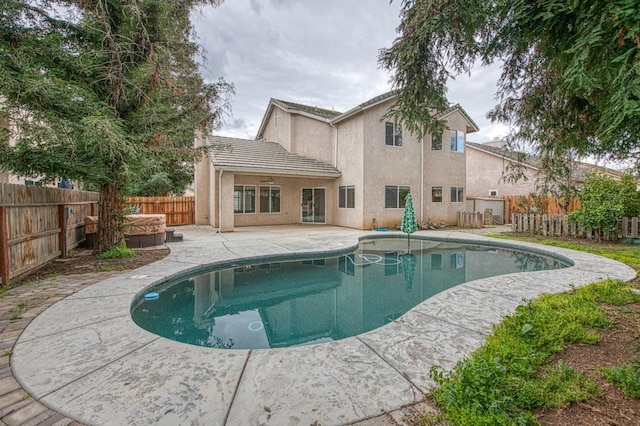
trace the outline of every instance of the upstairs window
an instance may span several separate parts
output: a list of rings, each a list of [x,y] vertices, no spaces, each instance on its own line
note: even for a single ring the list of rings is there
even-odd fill
[[[280,186],[260,186],[260,213],[280,213],[280,198],[281,190]]]
[[[398,146],[398,147],[402,146],[402,128],[401,126],[391,122],[385,122],[385,144],[389,146]]]
[[[439,131],[431,135],[431,149],[434,150],[441,150],[443,149],[442,138],[442,131]]]
[[[255,213],[255,196],[256,190],[255,186],[251,185],[234,185],[234,213]]]
[[[405,199],[407,194],[410,193],[410,187],[406,186],[385,186],[385,208],[405,208]]]
[[[462,203],[464,200],[464,191],[463,187],[451,187],[451,202],[454,203]]]
[[[339,186],[339,193],[338,208],[355,208],[355,185],[349,185],[347,186]]]
[[[450,130],[451,147],[451,151],[460,152],[464,152],[464,143],[465,135],[464,131],[456,130]]]

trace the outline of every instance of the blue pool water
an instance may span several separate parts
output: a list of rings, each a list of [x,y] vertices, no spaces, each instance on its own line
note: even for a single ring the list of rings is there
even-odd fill
[[[173,340],[201,346],[232,349],[276,348],[333,341],[360,334],[380,327],[399,317],[421,302],[440,292],[465,282],[509,273],[561,268],[569,265],[557,258],[491,246],[462,244],[412,238],[410,249],[406,238],[377,238],[363,241],[355,251],[336,256],[265,262],[198,272],[193,275],[167,282],[148,290],[132,303],[132,317],[137,324],[148,331]],[[158,297],[144,297],[150,293],[157,293]]]

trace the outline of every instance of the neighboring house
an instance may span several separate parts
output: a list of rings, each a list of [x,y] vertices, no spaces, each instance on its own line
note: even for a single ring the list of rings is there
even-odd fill
[[[540,169],[540,159],[532,154],[521,158],[505,147],[505,143],[499,139],[494,141],[482,144],[467,142],[467,210],[486,214],[487,209],[491,209],[494,223],[510,222],[510,215],[516,208],[514,197],[527,197],[532,194],[540,193],[539,186],[544,180],[544,174]],[[581,162],[577,162],[568,182],[572,187],[580,188],[587,172],[598,171],[618,179],[623,175],[614,170]],[[510,172],[509,167],[518,165],[523,176],[516,182],[510,182],[506,177]],[[550,206],[548,212],[560,212],[567,206],[570,210],[575,204],[560,206],[555,198],[549,197]]]
[[[428,135],[422,140],[407,132],[399,122],[383,118],[394,104],[396,92],[389,92],[372,99],[344,113],[273,99],[269,103],[255,140],[249,140],[210,136],[198,143],[209,145],[210,155],[197,166],[195,182],[196,204],[196,223],[213,225],[224,231],[231,231],[237,226],[307,223],[323,223],[359,229],[371,229],[375,223],[380,227],[399,225],[402,218],[405,195],[411,191],[417,219],[456,223],[457,213],[465,209],[466,159],[465,146],[467,133],[478,131],[478,127],[458,104],[434,116],[445,124],[446,130],[439,136]]]
[[[497,140],[482,144],[467,142],[467,193],[469,197],[485,197],[522,196],[537,193],[537,184],[544,176],[540,170],[540,160],[537,156],[528,155],[523,159],[519,159],[513,151],[507,150],[503,141]],[[578,187],[583,183],[586,174],[593,171],[598,171],[618,179],[623,175],[618,171],[586,163],[578,162],[570,180]],[[504,178],[509,173],[508,166],[516,164],[521,165],[524,178],[513,184]]]

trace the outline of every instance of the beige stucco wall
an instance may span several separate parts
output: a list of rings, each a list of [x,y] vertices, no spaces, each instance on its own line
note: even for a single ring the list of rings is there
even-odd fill
[[[209,211],[210,193],[214,190],[214,186],[209,178],[210,173],[212,168],[208,156],[204,156],[195,166],[194,179],[195,207],[195,223],[201,225],[208,224],[212,224],[213,218]]]
[[[333,165],[335,164],[335,134],[336,130],[326,123],[300,115],[293,115],[291,118],[292,129],[291,136],[291,152],[303,156],[321,161]]]
[[[390,120],[379,120],[388,111],[393,101],[391,100],[365,110],[363,119],[364,131],[364,148],[363,152],[364,164],[364,221],[370,225],[375,217],[380,227],[387,227],[401,224],[404,208],[385,208],[385,185],[409,186],[414,200],[414,210],[418,211],[421,200],[420,179],[421,144],[418,139],[403,128],[402,136],[403,140],[402,146],[389,146],[385,144],[385,122]]]
[[[292,147],[291,143],[292,129],[292,116],[288,113],[277,106],[273,106],[273,110],[266,123],[262,133],[262,138],[268,141],[280,143],[286,150],[291,151]]]
[[[490,195],[490,190],[497,190],[499,197],[507,195],[528,195],[535,192],[536,170],[528,167],[524,169],[527,180],[521,180],[515,184],[504,182],[502,178],[504,173],[508,173],[506,169],[509,161],[499,157],[482,151],[472,147],[468,147],[467,158],[467,183],[469,196],[486,197]]]
[[[450,134],[447,129],[443,135],[443,151],[431,151],[430,135],[426,136],[424,144],[414,135],[403,129],[403,143],[401,147],[385,145],[385,121],[380,120],[394,101],[390,100],[367,109],[362,113],[338,124],[338,167],[343,174],[339,182],[343,185],[356,184],[356,202],[357,208],[350,212],[339,209],[337,215],[337,225],[366,229],[371,228],[374,217],[381,228],[401,224],[403,208],[389,209],[385,208],[385,185],[410,186],[413,197],[415,214],[418,220],[442,221],[448,224],[456,224],[457,212],[465,210],[465,202],[450,203],[451,186],[465,187],[465,199],[467,193],[466,182],[466,153],[450,151]],[[465,130],[465,138],[468,122],[462,114],[456,111],[446,117],[449,128],[459,130]],[[443,203],[433,203],[431,200],[431,186],[443,186]],[[422,161],[424,155],[424,179],[421,179]]]
[[[235,174],[234,185],[254,185],[256,189],[256,213],[233,214],[235,226],[273,225],[280,224],[293,224],[302,223],[302,205],[301,192],[302,188],[325,188],[326,216],[326,223],[334,223],[335,205],[337,205],[337,193],[334,179],[297,178],[287,177],[275,177],[273,185],[264,181],[269,179],[269,176],[247,175]],[[259,192],[261,185],[270,186],[279,186],[281,190],[280,207],[280,213],[260,213]],[[233,193],[231,193],[231,201],[233,201]]]
[[[273,110],[262,132],[262,137],[266,140],[279,143],[290,152],[330,164],[335,165],[335,138],[336,130],[327,123],[298,114],[291,114],[274,105]]]
[[[429,134],[425,139],[425,188],[424,221],[431,219],[432,222],[443,222],[454,225],[457,221],[457,212],[465,210],[465,202],[451,203],[451,187],[463,187],[465,200],[468,193],[466,186],[466,154],[467,148],[465,143],[465,152],[451,151],[450,140],[450,130],[458,130],[465,131],[465,142],[466,142],[468,122],[458,110],[446,117],[445,124],[447,128],[442,133],[442,150],[431,150],[431,138]],[[432,187],[442,186],[443,190],[443,202],[432,202]]]
[[[355,186],[355,208],[337,208],[338,202],[337,196],[333,202],[335,211],[335,224],[347,227],[361,229],[370,229],[372,223],[364,221],[364,209],[363,209],[365,194],[363,167],[363,152],[364,148],[363,139],[364,128],[362,115],[358,115],[351,119],[341,123],[337,126],[338,138],[337,167],[342,173],[342,176],[335,182],[337,192],[339,185],[347,186],[351,185]]]

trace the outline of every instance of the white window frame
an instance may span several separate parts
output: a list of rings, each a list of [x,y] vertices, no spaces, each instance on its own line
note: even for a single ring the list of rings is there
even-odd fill
[[[259,185],[259,195],[260,199],[259,212],[262,214],[277,214],[281,213],[281,197],[282,191],[280,185]],[[263,211],[262,206],[262,189],[267,187],[269,192],[267,198],[267,211]],[[278,204],[278,209],[274,211],[274,203],[273,201],[276,196],[274,189],[277,189],[277,198],[279,199]]]
[[[453,186],[450,191],[451,197],[451,203],[463,203],[464,201],[464,187],[458,186]],[[454,195],[454,190],[455,192],[455,198]]]
[[[352,209],[355,208],[355,185],[340,185],[338,189],[338,208]]]
[[[256,185],[234,185],[234,214],[256,214]],[[246,190],[252,188],[253,189],[253,199],[252,203],[253,207],[253,210],[247,209],[246,203],[248,194]],[[240,204],[240,208],[236,208],[236,193],[238,192],[238,188],[242,188],[241,191]]]
[[[402,126],[398,124],[391,122],[385,122],[385,145],[388,146],[402,147],[403,142],[402,135]],[[389,139],[389,127],[391,127],[391,139]]]
[[[405,199],[401,195],[402,190],[405,190],[407,193],[411,193],[411,187],[407,185],[385,185],[384,197],[384,201],[385,209],[403,209],[405,206]],[[396,201],[395,206],[387,206],[387,190],[391,188],[395,188],[396,192]]]
[[[450,132],[451,152],[457,152],[464,153],[465,136],[465,132],[461,130],[455,130],[451,129]]]

